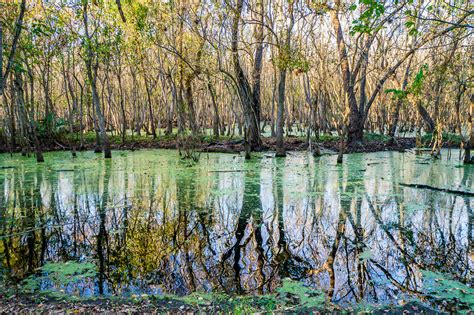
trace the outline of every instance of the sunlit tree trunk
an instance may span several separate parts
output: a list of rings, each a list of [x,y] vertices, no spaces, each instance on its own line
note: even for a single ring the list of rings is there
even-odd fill
[[[398,125],[399,118],[400,112],[400,108],[402,107],[404,100],[404,98],[398,98],[392,111],[392,120],[389,131],[390,142],[393,143],[395,138]],[[409,60],[406,67],[401,87],[401,90],[404,91],[406,90],[410,73],[410,69],[413,58],[413,54],[412,56]]]
[[[3,53],[4,49],[3,42],[3,27],[1,22],[0,24],[0,95],[4,95],[4,89],[6,85],[6,82],[11,71],[13,66],[15,54],[20,37],[21,32],[23,28],[23,22],[24,16],[26,9],[26,0],[22,0],[20,6],[20,12],[17,20],[16,20],[13,39],[9,55],[8,53],[6,68],[3,72]]]
[[[280,65],[279,74],[278,95],[277,118],[276,140],[277,148],[276,156],[285,156],[286,154],[284,146],[284,126],[285,116],[284,118],[285,110],[285,102],[286,80],[287,73],[289,66],[287,63],[291,58],[291,35],[293,28],[295,19],[294,21],[293,7],[294,1],[292,0],[288,2],[288,9],[290,16],[290,21],[285,36],[284,42],[282,47],[279,47],[279,55]]]
[[[468,164],[470,163],[474,163],[474,159],[471,155],[471,149],[474,148],[474,99],[474,95],[473,93],[470,97],[470,110],[468,116],[468,122],[469,140],[466,142],[465,149],[464,163]]]
[[[88,7],[87,0],[83,0],[83,21],[85,30],[86,40],[86,53],[85,60],[88,80],[91,88],[92,96],[92,100],[98,125],[100,132],[104,153],[104,158],[111,158],[111,150],[109,140],[106,131],[105,126],[105,122],[103,114],[101,108],[99,96],[97,89],[97,78],[98,60],[94,61],[94,52],[92,46],[92,38],[89,33],[87,7]]]
[[[252,92],[256,118],[258,127],[260,126],[261,118],[261,78],[263,62],[263,53],[264,49],[263,45],[264,35],[264,13],[263,0],[257,0],[256,5],[256,12],[258,20],[255,30],[254,39],[255,37],[256,47],[254,57],[253,71],[252,73],[253,83],[253,87]]]
[[[336,0],[335,4],[336,8],[331,11],[331,19],[336,36],[336,41],[338,49],[340,65],[342,75],[343,87],[346,94],[348,105],[349,119],[347,129],[348,142],[351,143],[363,140],[362,139],[363,125],[363,120],[360,114],[354,89],[353,80],[349,66],[349,62],[347,50],[343,35],[342,27],[338,15],[339,13],[340,1]]]
[[[235,76],[238,92],[243,111],[246,130],[246,141],[252,150],[253,149],[260,147],[262,143],[258,122],[253,95],[249,82],[241,66],[239,58],[239,51],[238,47],[239,39],[239,24],[243,8],[244,0],[237,0],[235,11],[232,23],[232,41],[231,46],[232,56],[232,60]]]
[[[210,94],[214,113],[213,118],[213,134],[217,139],[220,135],[219,131],[220,125],[220,120],[218,106],[217,102],[216,91],[210,80],[209,76],[208,79],[208,84],[207,82],[209,92]]]

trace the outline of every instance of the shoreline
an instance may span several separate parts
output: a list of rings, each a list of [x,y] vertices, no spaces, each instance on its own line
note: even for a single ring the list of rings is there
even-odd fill
[[[368,133],[364,135],[364,141],[346,146],[343,154],[360,153],[389,152],[403,152],[417,148],[417,142],[415,137],[397,137],[392,142],[388,136]],[[243,138],[222,136],[218,139],[205,135],[199,135],[192,140],[188,139],[184,141],[188,149],[181,147],[182,151],[206,153],[218,153],[239,154],[245,151]],[[109,138],[111,150],[132,151],[146,149],[161,149],[178,150],[176,133],[169,135],[159,135],[155,140],[149,136],[127,136],[122,144],[122,137],[110,134]],[[67,134],[48,141],[41,140],[42,152],[52,152],[71,151],[71,143],[76,146],[75,151],[79,152],[88,151],[96,151],[95,134],[88,133],[84,135],[82,148],[76,134]],[[312,147],[318,146],[322,155],[335,155],[339,153],[340,142],[337,136],[321,135],[318,141],[312,139]],[[285,151],[301,152],[308,151],[308,141],[306,137],[289,136],[284,139]],[[262,137],[262,146],[252,151],[256,153],[271,153],[277,151],[276,137]],[[454,134],[446,134],[442,149],[461,149],[460,140],[455,138]],[[0,154],[22,153],[22,149],[18,146],[12,151],[4,139],[0,139]],[[421,139],[421,145],[420,150],[427,152],[431,150],[431,134],[425,134]],[[29,156],[34,154],[33,148],[25,153]]]
[[[355,153],[367,153],[387,151],[398,151],[403,152],[416,147],[416,142],[415,138],[398,138],[392,143],[381,140],[367,140],[345,148],[344,154]],[[121,143],[111,142],[111,150],[119,150],[132,151],[144,149],[167,149],[178,150],[176,139],[144,139],[133,140],[127,139],[124,144]],[[192,150],[205,153],[228,153],[235,154],[245,151],[243,140],[239,139],[227,140],[221,140],[199,141]],[[285,147],[286,151],[298,151],[300,152],[308,150],[308,142],[304,139],[295,137],[285,138]],[[322,154],[337,154],[340,146],[340,142],[336,140],[328,140],[312,143],[319,146]],[[70,144],[63,141],[58,140],[48,144],[43,144],[43,152],[71,151]],[[262,138],[263,145],[252,152],[272,152],[276,151],[276,138]],[[13,150],[3,143],[0,143],[0,153],[22,153],[21,147],[17,147]],[[77,146],[75,151],[92,151],[96,148],[95,143],[87,142],[81,147]],[[459,145],[454,144],[443,148],[459,148]],[[35,152],[29,151],[30,155]]]
[[[224,314],[237,312],[247,314],[270,314],[303,313],[358,313],[389,314],[436,313],[435,309],[419,300],[411,299],[398,303],[392,301],[387,303],[360,305],[356,304],[342,305],[326,301],[317,306],[307,307],[300,299],[298,294],[287,294],[287,296],[279,294],[254,296],[244,296],[221,294],[210,294],[196,293],[186,296],[174,296],[164,295],[160,296],[144,295],[133,297],[107,296],[100,296],[88,298],[53,297],[43,293],[31,294],[24,294],[16,292],[11,295],[0,295],[0,313],[41,313],[45,314],[52,313],[70,314],[85,313],[111,313],[186,314],[215,313]]]

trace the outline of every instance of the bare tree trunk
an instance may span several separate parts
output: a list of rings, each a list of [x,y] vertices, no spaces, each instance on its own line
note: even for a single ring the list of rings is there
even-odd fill
[[[471,94],[470,99],[470,110],[468,118],[468,122],[469,138],[465,146],[465,150],[464,163],[469,164],[470,164],[474,163],[474,159],[471,155],[471,149],[474,148],[474,124],[473,120],[474,112],[474,94]]]
[[[18,106],[18,109],[21,114],[22,119],[26,129],[28,130],[27,134],[28,133],[33,143],[37,162],[39,163],[44,162],[44,159],[35,128],[31,118],[29,117],[25,102],[23,85],[23,81],[20,73],[15,71],[15,76],[14,83],[17,97],[16,98]]]
[[[67,64],[68,68],[66,69],[63,55],[61,58],[65,89],[66,91],[66,97],[68,105],[69,117],[68,116],[69,124],[69,130],[71,137],[74,133],[75,115],[77,111],[77,95],[76,95],[71,82],[69,72],[69,54],[68,56],[68,60]],[[74,158],[76,155],[76,145],[72,140],[70,144],[71,148],[71,153]],[[32,73],[30,76],[31,81],[33,81]],[[27,72],[31,73],[31,70],[29,68]],[[71,100],[69,99],[68,93],[70,94]],[[72,100],[72,108],[71,106],[71,102]]]
[[[218,107],[216,99],[216,93],[215,89],[212,85],[212,84],[209,77],[208,80],[208,89],[210,93],[214,112],[213,123],[213,135],[217,138],[218,138],[220,134],[219,132],[220,120]]]
[[[398,98],[392,112],[392,122],[390,126],[389,134],[388,134],[391,139],[390,138],[390,143],[394,142],[396,132],[398,124],[399,118],[400,109],[404,101],[404,99],[402,98]],[[412,56],[409,60],[406,68],[405,71],[401,88],[402,91],[405,91],[408,84],[408,82],[410,71],[411,63],[413,58],[413,54]]]
[[[198,128],[196,120],[196,114],[194,101],[193,97],[192,84],[193,78],[189,77],[185,79],[184,84],[184,95],[186,100],[188,119],[190,127],[191,130],[193,135],[197,135],[198,133]]]
[[[13,87],[13,84],[10,84],[11,97],[11,101],[7,103],[7,98],[6,93],[3,94],[3,98],[5,106],[7,106],[7,111],[9,111],[8,115],[9,117],[8,122],[10,134],[10,141],[9,145],[10,149],[10,153],[11,153],[15,150],[17,145],[16,136],[16,127],[14,110],[15,106],[15,91]],[[6,105],[10,102],[10,106]]]
[[[277,149],[276,156],[282,157],[286,155],[284,147],[284,141],[283,137],[284,129],[285,93],[285,87],[286,75],[287,69],[281,69],[279,77],[278,94],[277,118],[276,125],[276,139]]]
[[[253,96],[249,82],[241,66],[239,59],[238,47],[239,37],[239,23],[243,8],[244,0],[237,0],[235,11],[232,24],[232,58],[234,71],[235,73],[237,88],[244,116],[245,126],[247,130],[246,135],[246,140],[249,144],[251,149],[259,148],[262,144],[258,123],[257,114],[255,111],[255,106]]]
[[[426,124],[427,128],[426,127],[426,132],[432,133],[435,129],[435,123],[423,105],[421,100],[418,100],[416,105],[419,113],[423,120]]]
[[[93,65],[94,53],[92,47],[92,38],[89,33],[88,26],[87,5],[87,1],[83,1],[83,19],[86,37],[87,39],[86,47],[87,51],[85,58],[86,67],[88,79],[91,87],[92,93],[92,99],[99,128],[104,152],[104,158],[111,158],[111,152],[110,145],[107,134],[105,128],[105,122],[103,114],[101,110],[100,101],[99,96],[97,90],[97,71],[98,65],[96,60]]]
[[[172,105],[169,109],[167,115],[167,125],[166,134],[168,135],[172,134],[173,130],[173,108],[177,108],[178,106],[178,97],[175,82],[174,84],[174,80],[171,75],[171,74],[168,75],[169,79],[169,83],[171,91],[172,99]]]
[[[13,65],[14,57],[21,32],[23,28],[23,22],[24,14],[26,10],[26,0],[22,0],[20,7],[20,12],[17,20],[15,26],[14,34],[11,48],[10,52],[8,56],[5,72],[3,72],[3,30],[0,22],[0,95],[3,95],[6,82]]]
[[[254,34],[256,45],[254,60],[253,73],[252,72],[253,82],[253,97],[255,113],[256,118],[258,126],[260,126],[261,118],[261,77],[263,58],[263,49],[264,31],[263,33],[264,15],[263,0],[257,0],[256,6],[257,6],[256,14],[258,14],[258,23],[256,26],[255,34]]]
[[[152,102],[151,91],[148,81],[146,78],[147,76],[148,75],[144,74],[144,78],[146,91],[147,96],[148,108],[150,118],[151,130],[152,128],[151,132],[154,140],[155,139],[157,138],[155,125],[154,118]]]
[[[121,66],[120,64],[119,69],[119,70],[117,74],[118,83],[119,87],[119,94],[120,100],[119,98],[121,112],[122,118],[122,145],[126,144],[125,143],[126,134],[127,130],[127,121],[125,109],[123,89],[121,75],[122,77],[121,70]]]
[[[286,78],[288,66],[284,63],[281,67],[279,76],[278,95],[277,118],[277,123],[276,138],[277,149],[276,156],[282,157],[286,155],[284,144],[283,132],[284,124],[285,102]],[[279,47],[279,58],[284,60],[290,56],[291,52],[290,46],[291,42],[291,34],[294,26],[293,1],[288,2],[289,7],[288,9],[290,16],[290,23],[287,28],[285,42],[283,43],[283,47]]]
[[[353,80],[349,66],[349,61],[347,53],[346,45],[344,41],[342,29],[338,14],[340,4],[340,0],[336,0],[335,4],[337,8],[335,10],[331,10],[331,18],[334,30],[336,34],[336,39],[338,48],[340,64],[343,80],[343,87],[348,100],[349,114],[349,119],[347,131],[348,143],[353,143],[362,140],[363,132],[363,119],[359,110],[353,84]]]

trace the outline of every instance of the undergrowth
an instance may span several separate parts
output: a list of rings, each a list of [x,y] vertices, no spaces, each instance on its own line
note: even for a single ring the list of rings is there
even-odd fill
[[[373,304],[362,302],[343,307],[329,302],[324,292],[307,286],[301,282],[289,279],[283,279],[280,286],[273,293],[262,295],[234,295],[221,292],[196,292],[183,296],[168,294],[139,295],[135,294],[128,296],[103,296],[93,295],[88,297],[81,294],[81,287],[94,285],[98,275],[97,266],[92,262],[71,262],[47,263],[16,286],[7,286],[5,277],[0,283],[0,288],[7,299],[16,294],[23,294],[36,298],[38,302],[49,301],[73,302],[112,301],[116,303],[132,303],[139,304],[145,301],[165,306],[170,305],[185,305],[190,308],[200,310],[208,310],[218,306],[219,310],[240,314],[281,311],[288,312],[307,312],[335,310],[366,312],[393,310],[430,310],[429,306],[415,297],[407,297],[402,304]],[[421,290],[425,300],[447,311],[468,312],[474,310],[474,289],[443,274],[422,269],[423,283]]]

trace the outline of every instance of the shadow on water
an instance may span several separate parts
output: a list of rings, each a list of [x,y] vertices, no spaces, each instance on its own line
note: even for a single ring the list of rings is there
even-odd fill
[[[196,291],[223,291],[241,294],[266,294],[274,291],[284,278],[291,278],[323,291],[331,301],[338,303],[393,301],[403,296],[423,297],[423,272],[428,270],[449,275],[454,280],[469,284],[473,270],[473,199],[468,197],[402,186],[398,183],[416,183],[468,191],[474,190],[472,168],[459,166],[457,161],[440,160],[426,164],[422,157],[391,152],[349,155],[343,165],[337,165],[333,156],[315,158],[303,153],[289,154],[286,159],[263,156],[246,163],[241,156],[217,154],[202,157],[198,164],[190,165],[177,159],[174,151],[119,152],[112,161],[101,159],[90,153],[81,153],[73,162],[63,153],[47,153],[44,166],[21,157],[0,156],[0,163],[14,168],[3,168],[0,175],[0,271],[10,279],[20,280],[38,272],[38,267],[47,266],[51,272],[38,283],[41,290],[63,290],[67,293],[86,296],[146,293],[164,293],[186,294]],[[94,272],[72,284],[65,284],[52,267],[65,262],[90,264]],[[65,278],[78,274],[63,272]]]

